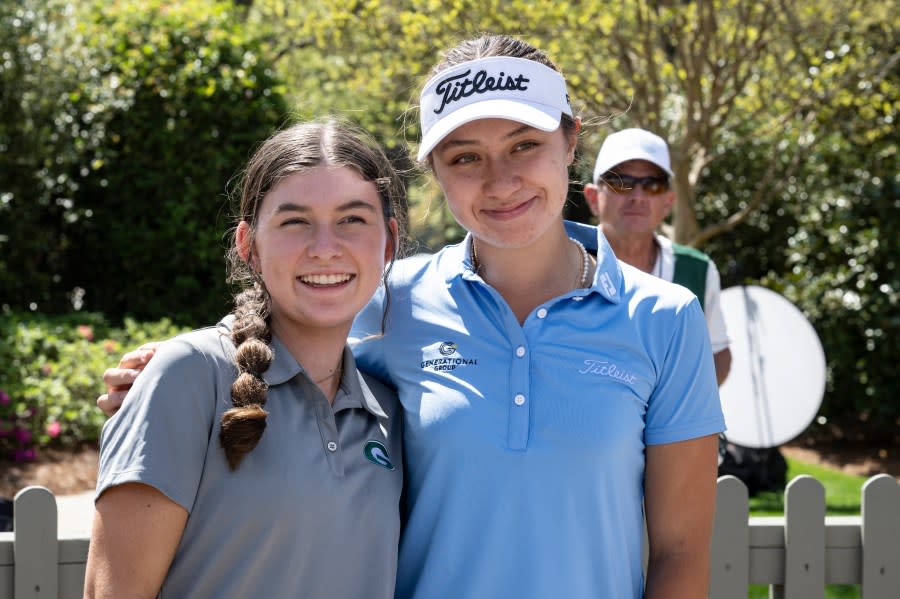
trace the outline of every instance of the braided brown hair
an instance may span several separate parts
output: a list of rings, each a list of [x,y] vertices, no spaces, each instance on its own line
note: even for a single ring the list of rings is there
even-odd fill
[[[277,133],[261,144],[249,161],[242,176],[238,220],[250,224],[249,245],[252,249],[258,222],[258,212],[266,195],[283,179],[297,172],[304,172],[322,165],[351,167],[363,178],[375,184],[381,198],[382,211],[395,256],[399,254],[402,235],[395,238],[388,224],[391,218],[398,219],[398,228],[402,229],[402,213],[398,209],[404,197],[405,189],[399,177],[384,153],[368,135],[351,125],[333,120],[297,124]],[[265,429],[267,413],[264,409],[268,386],[262,378],[272,361],[270,318],[271,299],[253,262],[253,249],[245,261],[233,242],[227,256],[230,281],[241,284],[245,289],[235,297],[234,320],[231,329],[231,338],[236,348],[235,360],[239,373],[231,388],[232,406],[221,417],[220,442],[231,470],[238,468],[244,456],[256,447]],[[385,280],[390,270],[390,263],[382,276]]]

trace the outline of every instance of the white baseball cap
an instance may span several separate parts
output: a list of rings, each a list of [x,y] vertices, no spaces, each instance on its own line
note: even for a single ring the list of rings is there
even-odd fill
[[[440,141],[461,125],[484,118],[499,118],[512,120],[546,131],[553,131],[559,127],[562,114],[572,115],[563,75],[551,68],[532,60],[502,56],[483,58],[459,64],[432,77],[425,85],[420,97],[420,116],[422,139],[416,156],[419,161],[424,160]]]
[[[609,135],[604,141],[598,154],[593,174],[593,181],[596,185],[602,175],[621,163],[631,160],[644,160],[652,163],[664,170],[670,177],[674,175],[671,168],[669,149],[666,143],[660,136],[639,128],[629,128]]]

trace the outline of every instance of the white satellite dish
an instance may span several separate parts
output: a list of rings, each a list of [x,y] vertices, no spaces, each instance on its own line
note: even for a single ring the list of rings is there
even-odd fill
[[[732,363],[729,375],[719,390],[727,427],[726,438],[733,443],[756,448],[775,447],[791,440],[803,432],[816,416],[824,394],[826,369],[825,355],[815,330],[796,307],[779,294],[760,286],[742,286],[723,289],[721,296],[721,306],[731,342]]]

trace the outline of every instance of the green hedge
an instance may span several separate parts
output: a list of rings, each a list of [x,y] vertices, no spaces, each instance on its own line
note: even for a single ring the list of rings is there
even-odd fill
[[[36,450],[46,446],[71,446],[79,443],[96,441],[106,418],[95,405],[96,397],[105,391],[101,378],[105,369],[115,365],[121,354],[149,341],[166,339],[184,331],[167,319],[149,323],[139,323],[127,318],[121,325],[114,326],[99,314],[91,313],[45,318],[26,313],[6,313],[0,319],[0,457],[20,461],[34,459]]]
[[[168,316],[176,322],[206,322],[230,308],[230,291],[225,283],[224,234],[230,225],[226,188],[259,142],[289,119],[283,88],[266,47],[248,31],[231,2],[140,0],[96,1],[71,4],[62,0],[24,0],[24,6],[0,8],[0,41],[7,40],[11,48],[5,63],[0,60],[0,243],[0,301],[11,309],[60,314],[74,310],[101,312],[114,319],[128,315],[144,321]]]

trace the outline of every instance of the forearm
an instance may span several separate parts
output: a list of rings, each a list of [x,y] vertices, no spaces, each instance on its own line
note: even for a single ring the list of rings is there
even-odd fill
[[[687,551],[650,558],[645,588],[645,599],[704,599],[708,596],[710,555],[708,551]]]
[[[732,360],[732,356],[729,348],[726,348],[714,354],[714,360],[716,373],[717,383],[721,386],[727,378],[730,371]]]

